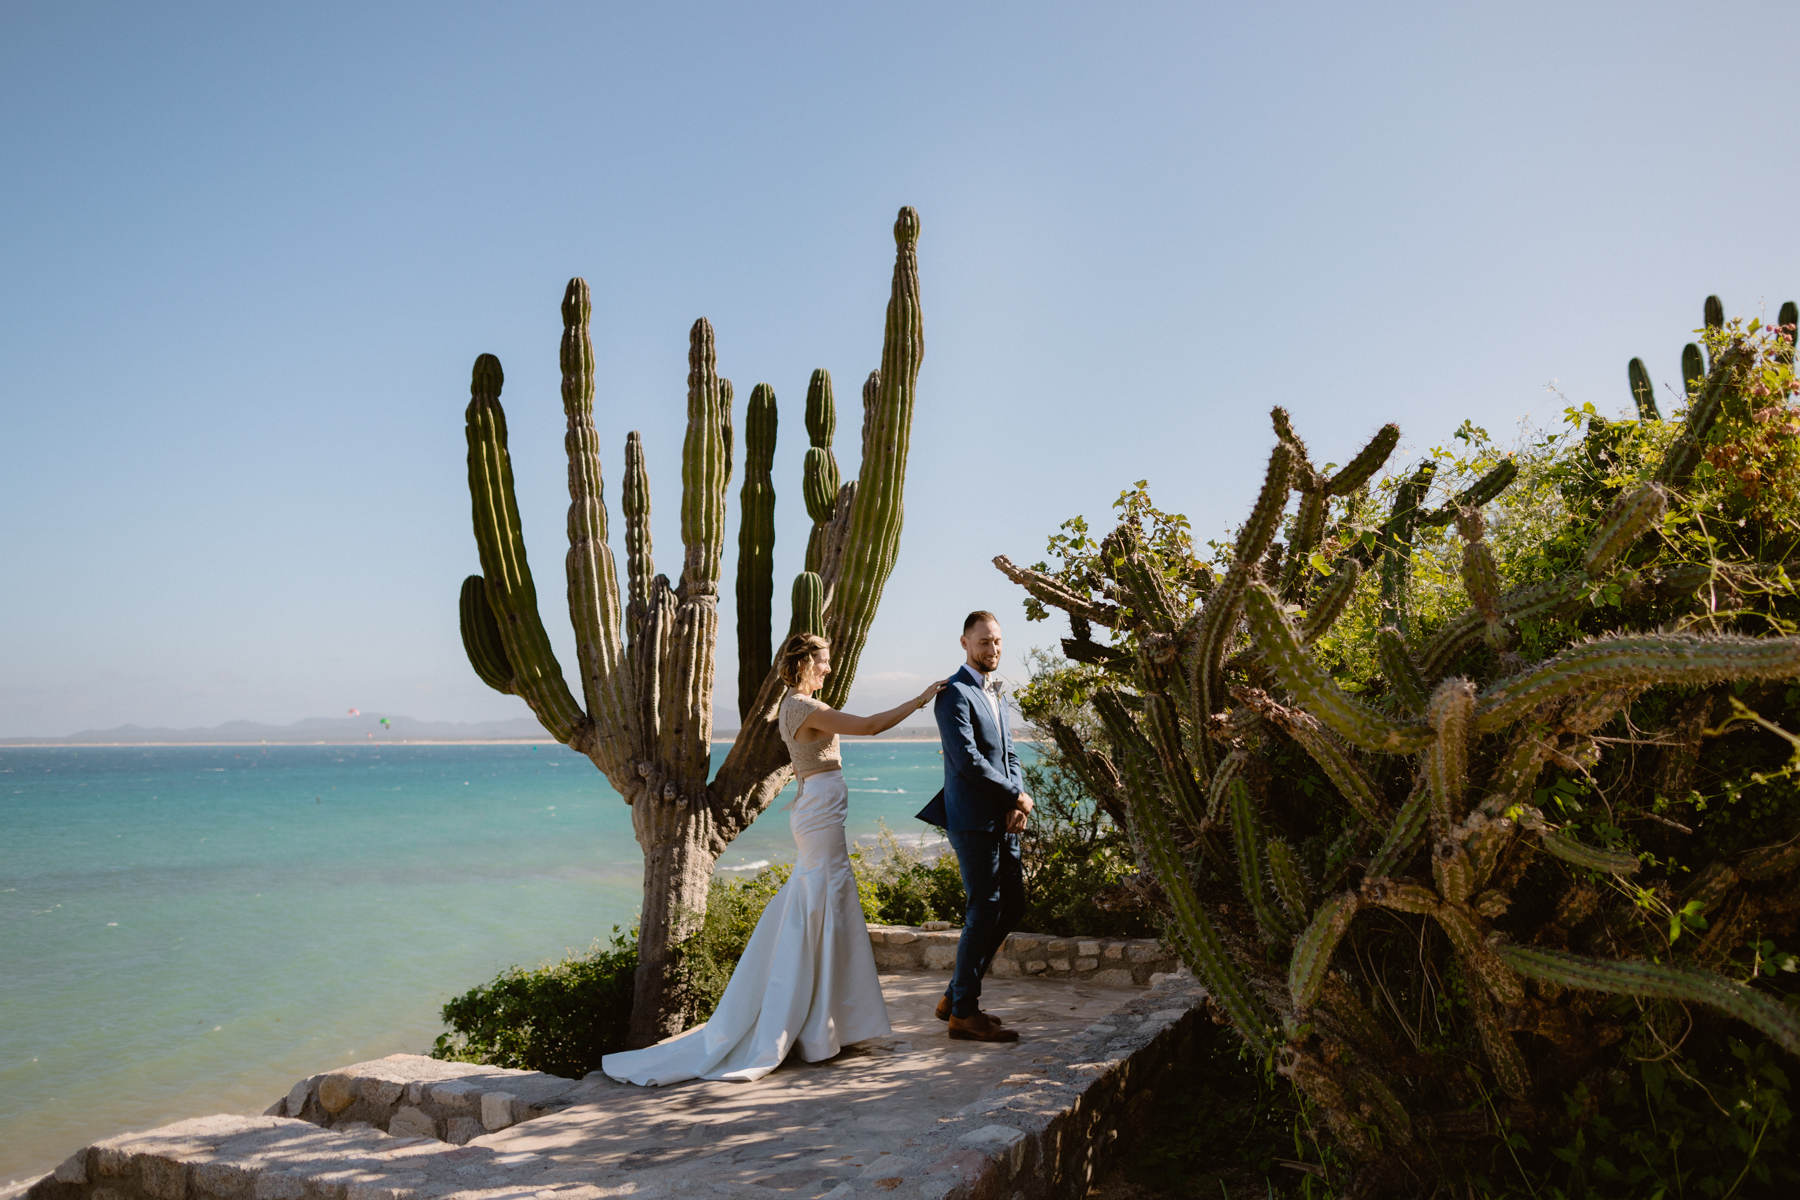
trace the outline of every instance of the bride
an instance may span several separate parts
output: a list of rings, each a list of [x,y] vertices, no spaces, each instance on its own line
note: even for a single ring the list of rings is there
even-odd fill
[[[601,1070],[618,1081],[655,1086],[693,1079],[752,1081],[772,1071],[796,1045],[806,1062],[831,1058],[846,1044],[889,1034],[890,1028],[844,835],[848,795],[841,768],[838,734],[873,735],[889,729],[930,702],[945,684],[935,681],[914,699],[870,717],[834,710],[815,696],[831,669],[829,643],[816,635],[797,632],[784,643],[777,660],[781,679],[791,689],[779,706],[778,727],[800,785],[790,809],[790,826],[798,851],[793,873],[765,909],[710,1020],[645,1049],[603,1056]]]

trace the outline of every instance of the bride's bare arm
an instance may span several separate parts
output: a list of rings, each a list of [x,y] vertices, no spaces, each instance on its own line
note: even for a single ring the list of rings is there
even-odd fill
[[[919,695],[888,710],[869,716],[861,716],[825,707],[815,710],[803,721],[796,732],[800,735],[809,733],[820,736],[832,734],[869,735],[879,734],[897,725],[909,715],[925,707],[945,685],[940,681],[934,681]]]

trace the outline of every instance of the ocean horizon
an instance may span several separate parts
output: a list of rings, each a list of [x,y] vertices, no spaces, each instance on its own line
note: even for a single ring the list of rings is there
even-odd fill
[[[441,1004],[512,965],[534,965],[584,951],[634,923],[641,893],[641,859],[625,804],[588,760],[555,743],[365,743],[0,747],[0,1068],[0,1181],[32,1180],[92,1140],[212,1112],[260,1112],[306,1075],[394,1052],[426,1053],[439,1032]],[[851,840],[872,848],[886,837],[936,853],[944,843],[911,816],[942,782],[935,740],[845,739]],[[745,872],[793,857],[784,811],[793,785],[720,857],[721,872]],[[716,739],[714,767],[730,742]]]

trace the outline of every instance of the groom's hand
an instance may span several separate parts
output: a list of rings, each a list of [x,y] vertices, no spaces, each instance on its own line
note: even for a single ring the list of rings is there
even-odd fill
[[[1025,829],[1027,824],[1026,813],[1019,809],[1013,809],[1008,813],[1004,827],[1006,832],[1012,834],[1022,833]]]
[[[1034,803],[1029,795],[1021,792],[1017,798],[1015,805],[1017,811],[1023,815],[1027,815],[1034,809]]]

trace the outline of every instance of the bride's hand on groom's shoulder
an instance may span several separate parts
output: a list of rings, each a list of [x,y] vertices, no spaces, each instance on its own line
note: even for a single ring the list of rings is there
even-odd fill
[[[919,695],[916,707],[921,709],[931,702],[945,686],[945,681],[932,681]]]

